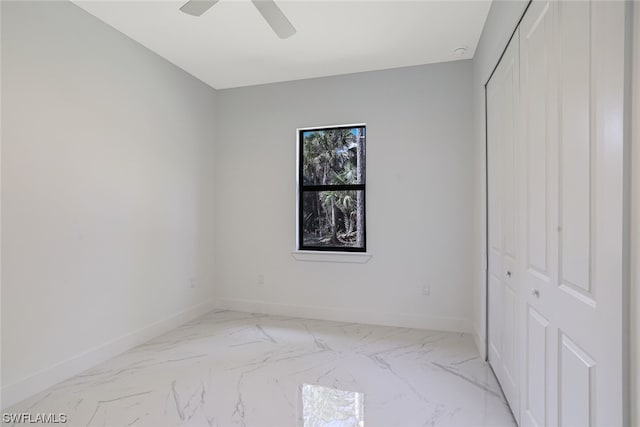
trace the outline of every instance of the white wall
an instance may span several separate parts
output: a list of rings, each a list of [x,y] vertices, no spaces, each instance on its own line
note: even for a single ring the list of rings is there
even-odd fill
[[[222,307],[319,318],[464,331],[470,331],[471,297],[470,293],[473,190],[471,124],[471,61],[455,62],[219,91],[215,160],[216,226],[216,304]],[[296,127],[357,123],[367,123],[367,243],[372,259],[364,264],[306,262],[295,260],[291,253],[296,243],[295,229]],[[431,285],[431,296],[422,296],[424,284]],[[264,274],[265,284],[257,284],[258,274]]]
[[[486,179],[486,152],[485,99],[484,86],[497,63],[527,5],[527,0],[515,1],[493,1],[486,22],[473,59],[473,174],[474,178],[473,205],[473,237],[472,274],[473,328],[475,340],[481,354],[485,356],[486,318],[486,283]]]
[[[633,77],[632,136],[633,140],[632,145],[632,226],[631,279],[632,300],[631,321],[631,364],[632,368],[631,379],[632,425],[640,426],[640,3],[634,3],[633,40]]]
[[[213,280],[212,197],[214,90],[172,65],[68,2],[2,2],[2,394],[4,407],[119,352],[209,308]],[[190,277],[196,277],[197,288],[190,288]]]

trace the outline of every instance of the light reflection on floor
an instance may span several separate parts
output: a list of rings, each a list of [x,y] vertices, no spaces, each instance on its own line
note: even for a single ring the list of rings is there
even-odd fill
[[[301,388],[301,393],[303,416],[303,427],[364,427],[364,394],[359,392],[349,391],[331,388],[318,385],[303,384]]]

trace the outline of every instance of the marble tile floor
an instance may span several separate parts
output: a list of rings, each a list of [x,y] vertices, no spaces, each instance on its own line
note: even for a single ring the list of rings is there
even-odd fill
[[[346,323],[227,311],[214,311],[126,352],[3,411],[17,413],[65,413],[70,426],[304,426],[303,408],[302,393],[304,383],[340,390],[361,393],[364,404],[363,422],[365,427],[436,426],[515,426],[514,422],[496,381],[487,364],[479,358],[471,336],[464,334]],[[315,419],[313,426],[349,426],[348,422],[323,423]]]

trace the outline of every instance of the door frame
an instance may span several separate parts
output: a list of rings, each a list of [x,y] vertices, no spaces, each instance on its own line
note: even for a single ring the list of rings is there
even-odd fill
[[[640,3],[631,2],[632,12],[632,35],[631,50],[637,52],[631,59],[632,92],[631,109],[631,167],[632,178],[631,187],[631,252],[630,263],[631,285],[630,327],[629,329],[630,335],[629,361],[628,366],[631,373],[631,380],[629,398],[627,402],[631,409],[631,425],[640,425],[640,265],[637,261],[640,257],[640,122],[640,56],[639,52],[640,46]]]

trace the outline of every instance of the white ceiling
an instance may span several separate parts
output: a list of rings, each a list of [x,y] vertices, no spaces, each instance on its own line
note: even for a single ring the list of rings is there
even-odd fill
[[[277,37],[253,5],[247,0],[222,0],[198,18],[180,12],[179,7],[187,1],[159,0],[123,1],[74,0],[75,4],[213,87],[219,89],[399,67],[472,58],[492,1],[488,0],[457,1],[393,0],[344,1],[308,0],[275,0],[297,30],[293,37],[283,40]],[[463,56],[454,53],[454,49],[464,46],[468,49]]]

